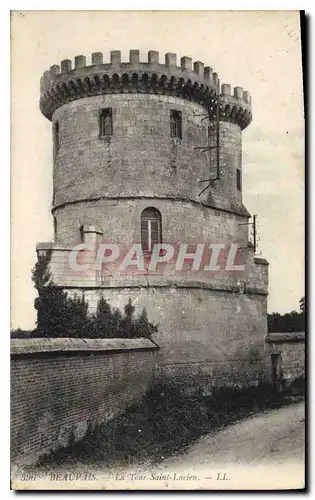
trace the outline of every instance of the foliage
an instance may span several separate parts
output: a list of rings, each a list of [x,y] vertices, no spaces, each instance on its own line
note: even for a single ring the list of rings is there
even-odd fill
[[[84,337],[89,327],[89,319],[87,313],[88,305],[84,298],[76,296],[72,298],[67,296],[67,293],[59,287],[53,284],[49,270],[49,264],[52,253],[48,252],[44,255],[39,257],[32,271],[32,279],[38,294],[34,304],[37,314],[36,328],[32,337],[47,337],[51,338],[62,337]]]
[[[288,313],[282,315],[279,313],[274,313],[268,314],[268,332],[271,333],[277,332],[281,333],[290,332],[298,332],[305,331],[305,297],[302,297],[299,302],[300,306],[300,313],[294,310]]]
[[[146,310],[135,316],[135,309],[130,299],[125,306],[123,316],[119,309],[112,309],[102,296],[98,302],[96,314],[91,316],[88,312],[88,304],[83,296],[69,297],[65,291],[52,282],[49,267],[52,252],[48,251],[45,255],[39,257],[32,271],[32,279],[38,294],[34,304],[37,314],[36,329],[27,335],[20,329],[12,331],[11,338],[34,338],[39,337],[58,338],[62,337],[97,338],[128,338],[145,337],[149,338],[157,331],[158,327],[148,321]]]
[[[133,466],[143,463],[158,463],[168,456],[182,452],[197,439],[206,434],[220,429],[225,426],[265,410],[277,408],[290,402],[284,393],[276,393],[268,383],[246,388],[224,387],[214,389],[211,394],[206,395],[201,391],[187,392],[185,384],[172,377],[164,377],[154,381],[140,403],[129,408],[126,412],[107,423],[95,428],[91,425],[90,430],[83,439],[42,458],[39,464],[50,467],[55,464],[74,464],[78,462],[94,466],[100,465],[114,467],[121,465]]]
[[[11,330],[10,335],[11,338],[14,339],[25,339],[32,338],[33,336],[33,330],[24,330],[22,329],[19,328]]]
[[[300,311],[301,314],[305,315],[305,296],[304,296],[300,299],[299,303]]]
[[[148,321],[147,311],[144,307],[141,314],[138,317],[135,322],[135,330],[137,333],[139,337],[146,337],[151,338],[153,334],[157,332],[158,330],[158,326]]]
[[[148,321],[146,310],[144,308],[141,314],[134,316],[135,308],[132,303],[130,298],[124,309],[124,315],[117,309],[112,310],[110,306],[102,296],[101,297],[98,303],[96,315],[91,319],[91,326],[94,338],[135,338],[144,337],[149,338],[158,330],[157,326]]]

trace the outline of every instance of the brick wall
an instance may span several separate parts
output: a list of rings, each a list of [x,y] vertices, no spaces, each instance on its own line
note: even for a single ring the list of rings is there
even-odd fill
[[[140,400],[150,382],[154,367],[156,346],[147,339],[119,339],[97,340],[69,339],[42,339],[24,340],[16,339],[11,341],[11,454],[13,463],[28,464],[33,463],[41,455],[68,444],[69,440],[82,438],[88,429],[107,421],[124,410],[129,405]]]

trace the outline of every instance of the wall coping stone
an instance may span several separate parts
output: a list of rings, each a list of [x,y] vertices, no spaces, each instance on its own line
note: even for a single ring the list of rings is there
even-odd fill
[[[268,333],[266,337],[265,338],[265,342],[268,343],[276,343],[295,342],[304,342],[305,340],[305,332],[282,332],[278,333],[276,332],[274,333]]]
[[[37,338],[33,339],[11,339],[11,354],[16,355],[21,355],[33,353],[52,352],[96,351],[131,351],[143,349],[154,350],[159,348],[159,346],[147,338],[126,339],[116,338],[105,339],[69,338]]]

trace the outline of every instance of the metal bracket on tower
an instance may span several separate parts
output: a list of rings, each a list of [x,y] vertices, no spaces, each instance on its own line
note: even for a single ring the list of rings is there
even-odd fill
[[[204,153],[209,151],[210,175],[211,173],[211,150],[216,149],[216,168],[215,175],[207,179],[199,180],[198,183],[208,182],[208,184],[199,194],[200,197],[213,183],[221,178],[223,172],[220,166],[220,95],[215,95],[209,105],[206,114],[196,115],[194,116],[203,116],[202,120],[209,119],[208,134],[209,141],[208,145],[194,147],[194,149],[200,149]],[[214,144],[212,144],[211,137],[214,131]],[[212,125],[214,130],[212,132]]]
[[[253,217],[253,221],[251,222],[243,223],[239,223],[238,226],[242,226],[244,225],[248,226],[252,226],[252,234],[251,234],[253,238],[254,254],[256,253],[257,247],[257,243],[258,239],[257,234],[257,214],[254,214]]]

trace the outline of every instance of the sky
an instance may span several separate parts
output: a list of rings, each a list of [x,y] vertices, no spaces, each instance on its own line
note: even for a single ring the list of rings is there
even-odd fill
[[[11,322],[13,328],[34,328],[36,317],[33,305],[36,295],[31,279],[31,271],[36,259],[36,242],[53,240],[53,228],[51,212],[52,188],[52,141],[51,124],[39,111],[39,87],[41,74],[52,65],[68,58],[73,60],[75,55],[86,55],[89,61],[91,52],[104,52],[104,62],[109,62],[109,50],[122,50],[122,60],[128,60],[130,49],[140,49],[140,60],[147,61],[147,51],[154,50],[160,51],[160,62],[164,62],[164,53],[177,52],[178,59],[183,56],[202,61],[219,73],[220,82],[242,87],[252,94],[253,122],[243,133],[243,201],[249,212],[258,216],[258,252],[269,261],[269,286],[268,311],[284,313],[299,307],[298,302],[304,294],[304,128],[301,50],[298,12],[289,11],[55,11],[13,11],[11,19]]]

